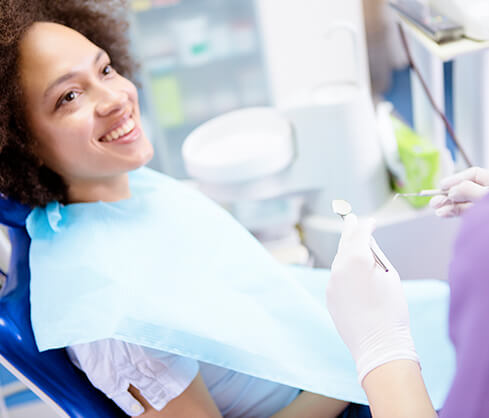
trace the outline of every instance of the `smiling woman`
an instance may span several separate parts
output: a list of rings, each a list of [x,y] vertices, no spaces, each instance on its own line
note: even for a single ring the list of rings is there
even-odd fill
[[[86,337],[80,330],[97,330],[98,324],[109,325],[117,312],[140,313],[156,308],[156,317],[170,323],[174,317],[189,317],[191,329],[197,322],[196,309],[206,312],[204,329],[212,328],[207,339],[220,341],[221,313],[216,319],[221,284],[213,285],[204,280],[211,295],[194,301],[178,290],[187,280],[200,276],[185,270],[189,237],[184,233],[190,221],[210,229],[199,232],[211,254],[200,251],[206,265],[215,257],[224,242],[246,242],[265,257],[265,264],[283,269],[234,219],[208,199],[159,173],[143,168],[153,155],[153,149],[141,126],[137,89],[128,78],[132,65],[127,53],[126,24],[121,15],[123,0],[90,1],[70,0],[0,0],[0,194],[33,207],[26,221],[26,228],[31,239],[29,251],[31,320],[38,347],[43,351],[53,347],[43,346],[43,326],[49,326],[49,336],[74,336],[58,347],[66,347],[73,362],[86,373],[91,382],[117,403],[127,414],[166,417],[272,416],[284,418],[299,416],[334,418],[346,407],[346,402],[300,390],[281,379],[266,380],[255,373],[239,373],[240,367],[219,367],[227,362],[218,355],[221,349],[219,344],[209,352],[184,338],[174,341],[162,335],[156,350],[148,351],[148,342],[104,333]],[[62,251],[38,247],[47,241],[42,231],[63,242]],[[249,266],[248,252],[239,250],[239,246],[229,249]],[[217,275],[205,266],[211,277],[230,283],[228,274],[221,270]],[[177,264],[178,277],[164,272],[172,258]],[[83,324],[69,324],[68,318],[78,317],[77,306],[81,307]],[[238,234],[229,239],[215,233],[229,223],[225,230]],[[54,316],[62,323],[55,323],[43,315],[53,313],[52,307],[62,307]],[[180,335],[183,322],[172,325],[169,335]],[[241,303],[236,311],[248,318],[248,303]],[[57,272],[46,272],[38,260],[46,260]],[[225,334],[233,340],[233,327],[225,326]],[[95,270],[106,265],[112,271],[100,274]],[[127,299],[136,289],[144,294]],[[258,276],[250,272],[246,279],[258,280]],[[60,289],[69,289],[69,295],[60,296]],[[223,255],[231,269],[237,265]],[[66,235],[62,231],[71,226],[76,228]],[[60,280],[59,285],[51,285],[50,279]],[[122,268],[122,273],[112,269],[116,264]],[[88,260],[95,261],[96,269],[92,269]],[[248,342],[262,345],[255,337]],[[72,211],[75,216],[69,219],[66,214]],[[61,260],[68,266],[64,273]],[[170,300],[179,306],[173,310]],[[94,317],[94,325],[85,321]],[[249,351],[238,347],[237,353]],[[153,300],[146,304],[148,294]]]
[[[30,318],[37,346],[41,351],[65,347],[71,359],[93,383],[129,415],[162,418],[275,417],[335,418],[352,402],[365,402],[365,395],[359,384],[355,367],[327,312],[323,296],[329,273],[320,269],[300,269],[283,266],[224,209],[185,184],[144,167],[154,152],[141,127],[137,90],[128,78],[132,64],[127,54],[126,23],[120,17],[123,0],[0,0],[0,194],[31,206],[25,222],[28,250]],[[422,324],[418,340],[424,371],[429,376],[434,399],[439,407],[451,369],[451,352],[445,336],[446,287],[413,283],[410,301],[414,306],[413,324]],[[417,371],[416,354],[411,350],[401,350],[397,358],[408,359]]]
[[[123,0],[104,1],[102,12],[98,1],[51,0],[47,1],[1,0],[0,5],[0,133],[0,190],[4,195],[32,206],[43,206],[52,201],[66,202],[91,200],[99,197],[87,195],[87,186],[97,180],[101,186],[93,189],[98,194],[108,190],[124,189],[124,177],[117,176],[146,162],[152,155],[151,146],[144,137],[139,126],[139,111],[136,90],[132,83],[122,76],[130,77],[135,67],[128,54],[127,24],[120,12]],[[66,60],[58,62],[59,51],[63,51]],[[141,136],[142,141],[134,141]]]
[[[145,136],[140,126],[140,115],[136,88],[128,79],[120,76],[112,65],[109,55],[78,32],[60,24],[48,22],[36,22],[25,33],[20,44],[20,83],[23,92],[26,121],[35,140],[35,152],[41,163],[58,174],[67,185],[67,202],[114,201],[130,197],[127,173],[147,163],[153,154],[152,145]],[[59,60],[59,51],[63,51],[63,59]]]

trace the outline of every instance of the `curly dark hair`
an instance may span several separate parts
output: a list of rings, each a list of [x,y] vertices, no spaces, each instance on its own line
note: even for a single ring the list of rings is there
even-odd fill
[[[52,201],[67,202],[67,186],[60,176],[40,163],[34,152],[35,142],[27,127],[18,70],[19,60],[19,42],[32,24],[38,21],[44,21],[62,24],[79,32],[108,53],[111,58],[113,67],[123,76],[131,78],[136,67],[129,54],[128,25],[125,12],[127,4],[125,0],[0,0],[0,190],[2,195],[32,207],[43,206]]]

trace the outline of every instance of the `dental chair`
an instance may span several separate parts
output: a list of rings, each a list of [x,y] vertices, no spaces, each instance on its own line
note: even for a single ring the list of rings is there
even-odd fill
[[[8,227],[12,250],[6,282],[0,290],[0,363],[57,412],[59,416],[77,418],[111,418],[126,417],[128,416],[102,393],[92,386],[84,374],[71,363],[64,349],[50,350],[40,353],[37,348],[30,323],[29,283],[30,277],[28,256],[29,252],[30,239],[25,228],[25,220],[30,210],[28,207],[0,198],[0,223]],[[339,418],[372,418],[367,406],[351,405]]]
[[[12,247],[9,270],[6,281],[0,292],[0,363],[57,412],[60,416],[82,418],[106,418],[127,417],[127,415],[102,393],[93,387],[83,373],[78,370],[70,361],[64,349],[52,350],[41,353],[37,349],[30,322],[29,283],[30,277],[28,259],[30,240],[25,228],[25,219],[30,209],[25,206],[0,198],[0,223],[9,227],[9,234]]]

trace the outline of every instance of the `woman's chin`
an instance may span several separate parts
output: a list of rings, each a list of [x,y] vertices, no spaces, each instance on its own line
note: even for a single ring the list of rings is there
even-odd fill
[[[141,167],[145,165],[151,161],[154,155],[154,150],[153,146],[150,141],[145,138],[145,146],[140,148],[136,154],[134,159],[133,167],[129,170],[127,171],[131,171]]]

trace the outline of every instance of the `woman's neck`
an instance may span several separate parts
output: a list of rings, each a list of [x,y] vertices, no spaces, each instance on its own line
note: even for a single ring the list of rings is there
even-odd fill
[[[130,198],[131,194],[130,192],[128,174],[126,173],[117,176],[104,178],[86,179],[75,179],[68,182],[68,203],[78,203],[102,201],[111,202]]]

